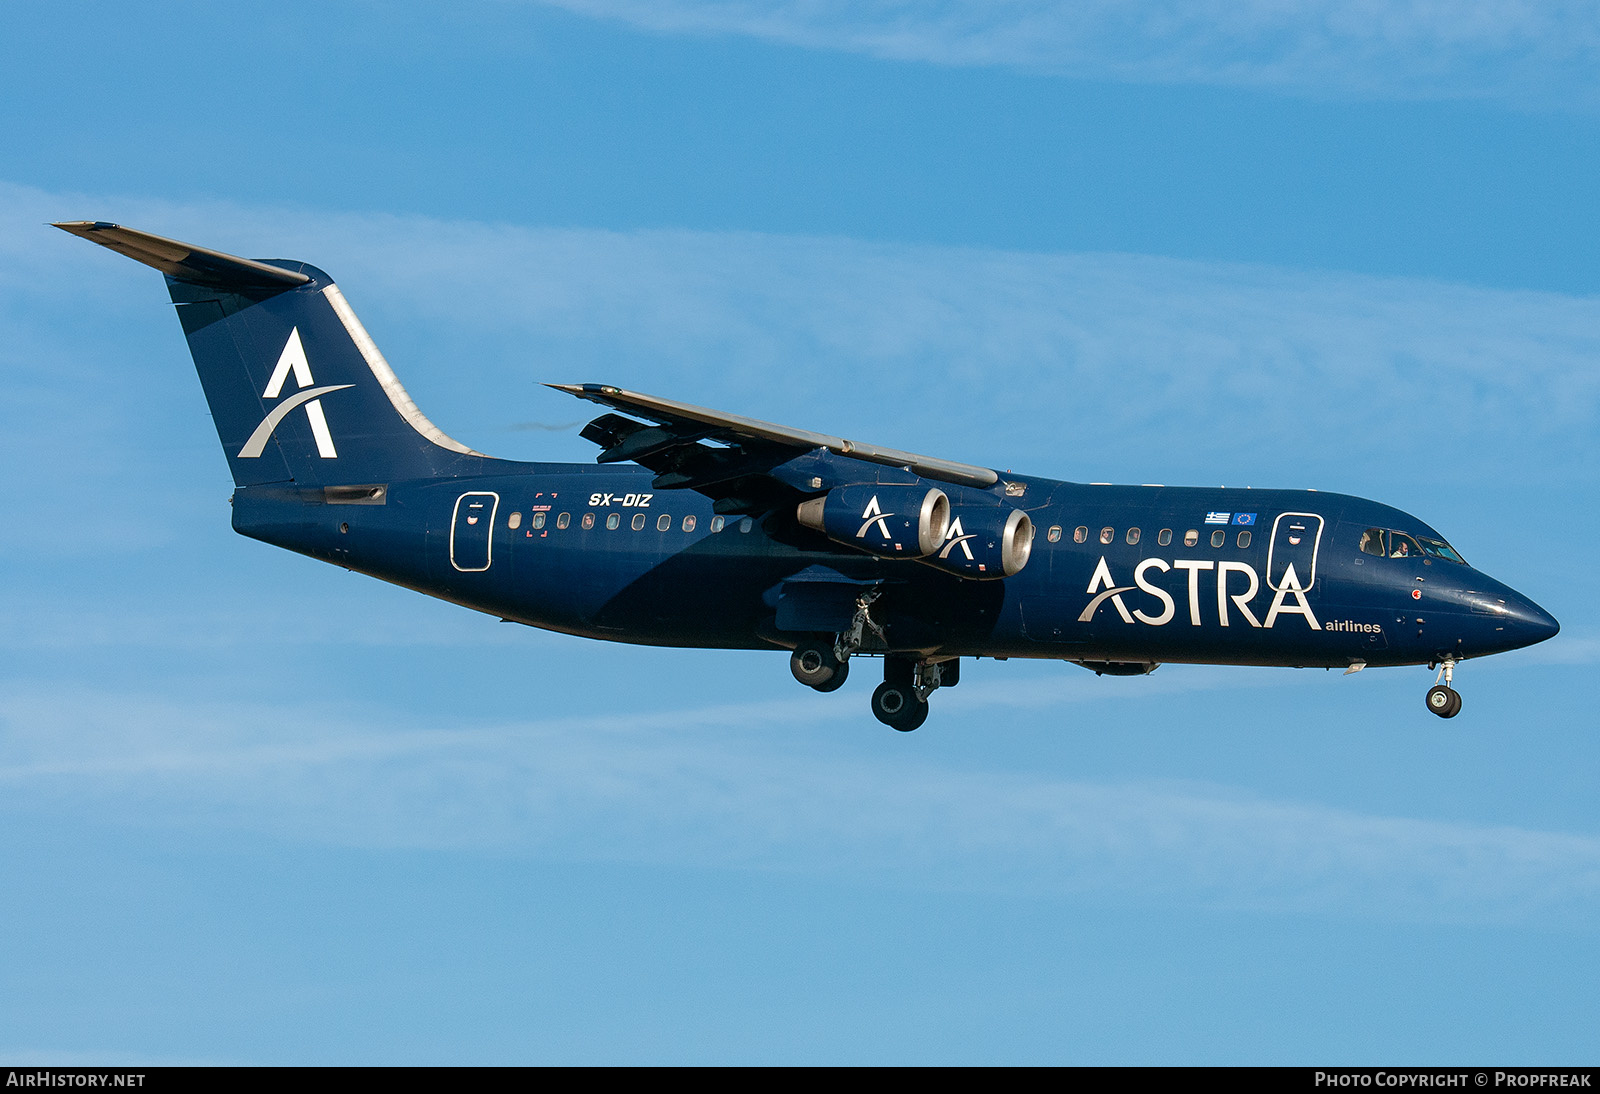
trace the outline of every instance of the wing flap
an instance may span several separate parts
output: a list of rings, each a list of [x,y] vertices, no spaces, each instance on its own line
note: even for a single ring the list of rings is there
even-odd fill
[[[676,470],[659,467],[652,459],[706,438],[740,446],[771,447],[791,452],[824,449],[837,455],[892,467],[903,467],[920,476],[970,487],[987,488],[998,482],[998,474],[990,469],[780,425],[600,384],[548,384],[552,388],[647,419],[657,424],[616,438],[600,456],[601,462],[632,460],[659,471]],[[605,421],[611,433],[616,433],[609,414],[592,425]]]

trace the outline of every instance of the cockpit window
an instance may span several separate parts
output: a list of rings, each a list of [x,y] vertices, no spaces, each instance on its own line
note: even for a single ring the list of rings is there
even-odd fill
[[[1414,536],[1400,532],[1373,528],[1365,530],[1360,541],[1360,550],[1367,554],[1391,558],[1411,558],[1424,557],[1449,561],[1463,565],[1467,565],[1459,554],[1445,542],[1436,538],[1421,536]]]
[[[1464,559],[1444,541],[1427,537],[1418,536],[1417,539],[1423,551],[1429,556],[1465,565]]]
[[[1411,537],[1402,533],[1390,532],[1387,537],[1389,550],[1388,557],[1393,558],[1421,557],[1422,553],[1421,549]]]

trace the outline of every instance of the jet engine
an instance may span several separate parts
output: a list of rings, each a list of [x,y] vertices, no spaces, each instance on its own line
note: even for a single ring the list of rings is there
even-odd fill
[[[830,539],[882,557],[924,558],[934,553],[945,540],[950,510],[948,498],[943,491],[923,485],[905,486],[868,484],[835,488],[824,495],[799,504],[796,515],[800,524],[821,532]]]
[[[944,540],[936,552],[924,562],[969,579],[985,580],[1009,577],[1021,571],[1030,557],[1034,532],[1030,518],[1022,510],[982,507],[956,506],[951,509],[951,516]]]

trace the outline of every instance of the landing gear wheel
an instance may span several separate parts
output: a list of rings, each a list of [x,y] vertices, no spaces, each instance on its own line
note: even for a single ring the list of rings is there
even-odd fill
[[[813,685],[815,690],[822,693],[827,693],[835,691],[842,687],[846,681],[849,673],[849,661],[840,661],[834,672],[832,678],[825,683]]]
[[[1448,686],[1437,685],[1429,689],[1426,699],[1427,706],[1430,711],[1442,718],[1451,718],[1457,715],[1463,707],[1463,701],[1460,695]]]
[[[914,688],[908,684],[886,681],[875,690],[872,697],[872,712],[879,721],[900,732],[910,732],[921,726],[928,717],[929,704],[918,697]]]
[[[791,672],[797,681],[820,692],[831,692],[842,686],[848,676],[848,662],[839,660],[831,645],[818,642],[807,642],[796,648],[791,657]]]

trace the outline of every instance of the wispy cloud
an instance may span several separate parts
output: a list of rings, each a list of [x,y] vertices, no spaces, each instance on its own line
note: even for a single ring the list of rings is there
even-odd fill
[[[94,551],[116,544],[107,516],[131,453],[191,432],[222,474],[181,344],[155,274],[40,226],[46,218],[103,216],[245,254],[302,256],[332,270],[428,413],[462,439],[502,432],[517,391],[552,421],[568,407],[535,380],[600,379],[957,458],[1031,461],[1038,471],[1107,479],[1161,462],[1178,473],[1216,461],[1311,481],[1365,466],[1421,466],[1447,452],[1451,469],[1487,490],[1547,475],[1586,482],[1600,463],[1600,302],[1586,298],[1127,255],[1048,255],[751,234],[583,231],[65,195],[0,185],[0,353],[10,385],[59,392],[56,408],[97,407],[109,425],[104,436],[9,405],[0,414],[15,455],[41,472],[11,479],[18,532],[7,563],[30,578],[41,571],[36,529],[92,526]],[[1103,782],[827,749],[819,728],[839,723],[836,705],[788,686],[779,702],[586,718],[486,722],[427,712],[151,698],[11,679],[0,702],[0,780],[9,809],[91,811],[130,824],[220,823],[310,841],[757,868],[930,886],[1001,888],[1435,920],[1593,919],[1600,882],[1600,841],[1591,836],[1375,815],[1189,783]],[[268,575],[243,611],[170,601],[159,586],[106,580],[105,596],[10,588],[3,615],[15,649],[116,648],[119,641],[224,649],[262,641],[360,643],[388,631],[383,605],[338,603],[322,585]],[[1064,668],[1064,677],[998,689],[975,678],[941,700],[946,714],[1077,709],[1120,696],[1158,704],[1174,690],[1217,686],[1217,676],[1168,670],[1127,687]],[[161,401],[184,399],[190,416],[162,421]],[[481,625],[463,614],[461,642],[481,640]]]
[[[1310,804],[1265,800],[1214,786],[1147,782],[1101,783],[884,757],[850,759],[823,748],[814,734],[771,732],[820,724],[824,699],[453,728],[366,724],[342,711],[278,706],[213,709],[116,695],[9,695],[1,702],[0,781],[10,808],[92,810],[137,824],[170,824],[197,813],[216,823],[314,842],[362,846],[448,848],[539,857],[703,865],[869,879],[897,886],[1097,894],[1103,897],[1430,921],[1593,921],[1600,895],[1600,840],[1592,836],[1368,815]]]
[[[529,421],[513,423],[505,428],[511,432],[562,432],[574,429],[583,424],[582,420],[576,420],[571,422],[561,423],[549,423],[537,421]]]
[[[208,585],[192,596],[181,590],[158,589],[159,603],[135,602],[103,592],[79,597],[63,592],[51,598],[12,596],[0,609],[0,650],[54,651],[123,648],[217,651],[230,648],[261,650],[269,646],[436,647],[513,645],[530,651],[554,639],[548,633],[514,625],[499,625],[442,603],[381,595],[371,582],[364,581],[332,596],[324,585],[305,597],[263,606],[247,592]],[[307,609],[312,598],[320,610]]]
[[[1594,104],[1600,55],[1600,16],[1591,5],[1562,0],[1470,0],[1449,4],[1421,0],[923,0],[543,0],[555,6],[664,33],[744,35],[813,48],[844,50],[892,59],[955,65],[1000,65],[1084,77],[1132,81],[1279,88],[1327,96],[1499,98],[1569,106],[1573,96]]]
[[[1530,663],[1551,664],[1592,664],[1600,661],[1600,627],[1585,625],[1566,629],[1554,639],[1519,654]]]

